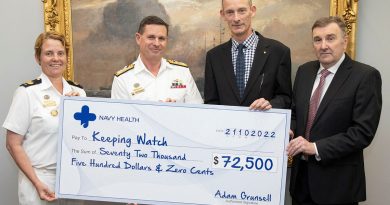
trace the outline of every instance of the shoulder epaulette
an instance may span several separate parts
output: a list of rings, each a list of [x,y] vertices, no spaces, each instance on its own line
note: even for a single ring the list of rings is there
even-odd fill
[[[117,77],[118,77],[123,74],[130,70],[132,70],[134,68],[134,64],[129,64],[131,65],[126,66],[122,69],[116,72],[115,75]]]
[[[26,87],[30,87],[30,86],[39,84],[43,81],[39,78],[36,79],[32,80],[31,80],[27,82],[20,85],[21,86]]]
[[[184,67],[188,67],[188,65],[182,62],[181,62],[174,60],[167,60],[167,62],[171,64],[180,66]]]
[[[72,80],[67,80],[68,84],[69,84],[76,87],[83,89],[83,88],[79,83],[71,81]]]

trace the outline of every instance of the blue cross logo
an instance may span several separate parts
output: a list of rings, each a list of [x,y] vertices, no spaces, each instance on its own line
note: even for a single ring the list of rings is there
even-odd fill
[[[80,120],[80,124],[85,128],[87,128],[89,124],[89,121],[95,121],[96,119],[96,115],[93,113],[89,113],[89,107],[86,105],[85,105],[81,108],[81,112],[76,112],[74,115],[74,119],[79,120]]]

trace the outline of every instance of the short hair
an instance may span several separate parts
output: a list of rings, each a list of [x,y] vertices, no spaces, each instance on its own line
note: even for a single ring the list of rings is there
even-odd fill
[[[248,0],[249,5],[252,6],[252,0]],[[223,4],[224,0],[221,1],[222,8],[223,8]]]
[[[165,21],[160,18],[156,16],[148,16],[144,18],[143,18],[140,23],[138,30],[138,33],[143,34],[144,30],[146,25],[162,25],[166,27],[167,33],[168,35],[169,25]]]
[[[61,43],[64,47],[66,51],[67,57],[69,53],[69,47],[66,42],[65,37],[64,35],[54,31],[48,31],[40,34],[37,38],[35,42],[34,51],[35,49],[35,56],[39,58],[41,54],[42,46],[45,40],[50,39],[57,40],[61,42]]]
[[[328,17],[324,17],[317,19],[314,23],[312,27],[312,31],[316,28],[322,28],[327,26],[332,23],[336,23],[343,33],[345,36],[346,34],[346,25],[344,21],[340,17],[336,16],[330,16]]]

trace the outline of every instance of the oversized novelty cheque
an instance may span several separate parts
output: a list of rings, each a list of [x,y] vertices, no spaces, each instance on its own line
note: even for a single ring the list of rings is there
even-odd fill
[[[60,117],[61,121],[58,156],[56,193],[59,198],[65,198],[119,202],[134,202],[144,204],[259,204],[284,205],[287,159],[285,148],[288,142],[288,132],[290,125],[290,110],[272,109],[268,111],[251,111],[246,107],[148,102],[93,98],[63,97],[61,104]]]

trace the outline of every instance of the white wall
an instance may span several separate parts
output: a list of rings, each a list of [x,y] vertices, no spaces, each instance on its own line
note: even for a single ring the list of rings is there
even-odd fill
[[[390,169],[389,156],[390,138],[385,134],[390,132],[390,102],[390,63],[389,59],[390,40],[389,36],[390,32],[390,27],[388,26],[390,1],[386,0],[361,0],[359,3],[359,13],[357,39],[357,60],[372,65],[381,71],[383,83],[383,108],[380,126],[376,137],[371,145],[365,152],[366,174],[367,178],[368,200],[362,205],[386,205],[390,200],[390,194],[388,194],[390,185]],[[7,113],[12,97],[13,92],[19,84],[25,81],[36,77],[40,71],[33,58],[33,46],[36,36],[43,31],[43,7],[40,0],[30,0],[28,1],[0,1],[0,26],[1,30],[0,45],[2,45],[0,52],[0,72],[1,70],[0,80],[1,84],[0,95],[1,102],[0,107],[0,124],[2,124]],[[5,134],[4,129],[0,129],[0,204],[9,205],[17,204],[17,169],[5,148]]]
[[[365,161],[367,185],[367,201],[362,205],[385,205],[390,204],[390,164],[389,160],[390,154],[390,136],[389,138],[390,129],[390,62],[389,58],[390,54],[389,50],[390,48],[390,29],[388,21],[390,18],[389,7],[390,9],[390,1],[386,0],[360,0],[359,3],[358,29],[357,36],[357,60],[375,67],[381,72],[382,78],[382,88],[383,102],[381,119],[379,127],[375,138],[371,145],[365,151]]]
[[[16,1],[0,1],[0,43],[1,47],[0,52],[0,72],[1,70],[0,80],[1,84],[0,95],[1,102],[0,107],[0,124],[2,125],[7,114],[14,90],[23,82],[33,79],[39,75],[40,70],[34,60],[34,45],[35,39],[39,33],[43,31],[43,7],[40,0]],[[5,132],[3,128],[0,129],[0,205],[14,205],[18,204],[17,195],[17,169],[14,163],[5,147]]]

